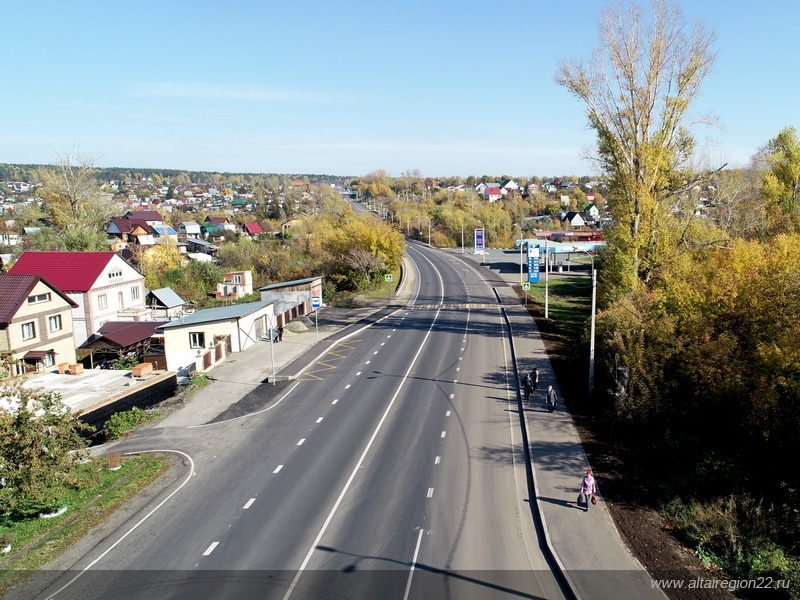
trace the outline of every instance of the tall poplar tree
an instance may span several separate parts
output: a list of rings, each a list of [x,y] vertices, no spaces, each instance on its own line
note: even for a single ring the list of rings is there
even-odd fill
[[[598,20],[600,44],[589,61],[562,61],[555,81],[585,103],[590,126],[597,134],[596,160],[609,178],[608,206],[616,224],[609,233],[604,278],[606,297],[611,300],[642,287],[666,256],[671,254],[668,218],[672,202],[684,191],[697,183],[689,163],[695,144],[685,122],[687,111],[716,60],[711,48],[714,36],[696,23],[688,34],[679,6],[664,0],[655,0],[647,17],[638,4],[618,2],[607,7]]]

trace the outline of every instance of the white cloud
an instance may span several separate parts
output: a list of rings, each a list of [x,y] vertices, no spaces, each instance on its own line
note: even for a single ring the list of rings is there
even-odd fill
[[[163,98],[207,100],[275,101],[286,102],[319,103],[331,102],[335,99],[332,95],[323,93],[292,90],[270,89],[242,86],[234,84],[222,84],[191,82],[136,82],[130,89],[129,94],[134,97],[145,98]]]

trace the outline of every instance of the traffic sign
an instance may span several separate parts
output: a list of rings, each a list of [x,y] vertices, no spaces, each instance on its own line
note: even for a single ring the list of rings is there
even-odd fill
[[[522,285],[522,289],[526,291],[529,291],[531,286],[529,282],[523,282]]]
[[[321,297],[319,296],[312,296],[312,308],[316,309],[321,307],[322,303],[321,302]]]
[[[385,281],[388,282],[392,282],[393,280],[393,275],[391,274],[386,274],[385,277]]]

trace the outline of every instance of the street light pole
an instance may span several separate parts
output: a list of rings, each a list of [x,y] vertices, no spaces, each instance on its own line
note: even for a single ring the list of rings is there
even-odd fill
[[[594,374],[595,346],[595,322],[596,300],[596,272],[594,264],[594,257],[587,251],[575,247],[575,250],[585,253],[590,257],[592,266],[592,275],[591,273],[592,285],[591,314],[590,337],[589,375],[589,397],[592,397]]]
[[[549,256],[548,239],[549,238],[545,237],[545,319],[549,319]]]
[[[429,224],[428,229],[428,244],[431,245],[431,219],[432,218],[428,217]]]

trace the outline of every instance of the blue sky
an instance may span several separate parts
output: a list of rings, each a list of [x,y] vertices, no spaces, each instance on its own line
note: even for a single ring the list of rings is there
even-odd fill
[[[95,165],[219,171],[361,175],[380,168],[396,176],[415,168],[424,176],[594,174],[595,168],[580,157],[595,139],[586,126],[583,106],[553,81],[559,58],[587,58],[598,44],[595,21],[604,2],[515,0],[397,0],[389,4],[372,0],[309,1],[231,0],[222,1],[76,0],[68,2],[16,2],[4,8],[4,29],[0,42],[5,84],[0,99],[0,163],[50,163],[73,148],[95,159]],[[717,62],[691,114],[714,113],[724,128],[699,127],[693,131],[712,164],[740,166],[783,127],[798,126],[797,92],[800,70],[796,47],[800,2],[792,0],[682,2],[686,20],[699,19],[716,33]]]

